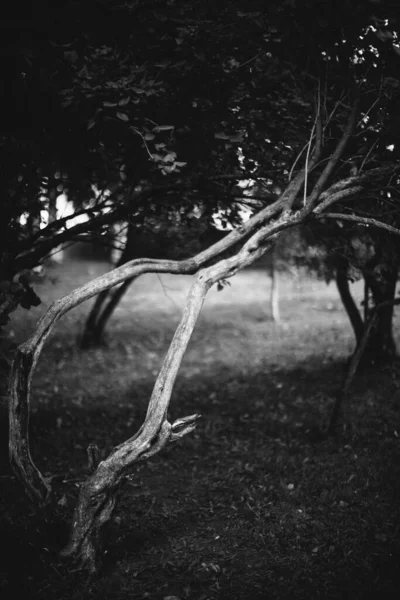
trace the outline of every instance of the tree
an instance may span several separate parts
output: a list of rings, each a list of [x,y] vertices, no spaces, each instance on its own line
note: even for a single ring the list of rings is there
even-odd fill
[[[49,491],[48,485],[35,467],[29,453],[27,409],[32,368],[37,361],[41,348],[54,323],[69,309],[86,299],[112,286],[145,272],[197,273],[196,277],[188,297],[186,306],[155,385],[144,424],[134,436],[114,449],[108,458],[104,460],[82,486],[75,514],[72,535],[66,554],[80,556],[93,571],[96,567],[99,530],[111,515],[115,502],[115,494],[120,487],[127,471],[137,460],[147,458],[160,450],[167,442],[175,440],[192,430],[198,415],[192,415],[170,424],[167,417],[168,406],[175,378],[208,289],[219,280],[229,277],[264,254],[281,231],[308,220],[321,218],[346,220],[348,214],[324,212],[327,207],[352,195],[363,185],[371,185],[371,172],[358,179],[358,186],[348,186],[348,181],[343,180],[323,189],[323,184],[340,159],[356,120],[356,107],[355,103],[336,151],[320,174],[306,200],[297,198],[306,177],[306,170],[302,168],[277,201],[259,212],[246,223],[206,250],[191,259],[180,261],[134,260],[100,277],[54,304],[42,320],[32,338],[18,349],[12,376],[11,433],[11,456],[14,468],[33,497],[45,502]],[[352,214],[352,218],[371,225],[374,220]],[[320,157],[318,142],[311,161],[316,164]],[[381,221],[380,226],[394,233],[399,231]],[[240,247],[231,253],[236,244]]]
[[[314,266],[327,281],[334,279],[354,333],[356,346],[360,344],[371,313],[377,305],[384,304],[376,314],[373,328],[369,336],[359,364],[363,367],[377,365],[390,364],[396,357],[396,348],[392,331],[393,303],[395,296],[398,273],[399,250],[398,241],[384,235],[380,232],[366,229],[360,232],[359,228],[353,224],[340,222],[339,224],[332,223],[314,227],[311,238],[308,231],[306,235],[310,244],[319,249],[317,262]],[[356,304],[352,296],[349,281],[364,280],[363,312]]]
[[[354,62],[355,51],[370,42],[358,39],[368,17],[361,3],[357,3],[357,19],[349,20],[349,4],[338,15],[333,2],[305,3],[307,11],[293,3],[278,4],[269,11],[243,12],[231,3],[221,3],[216,16],[214,7],[203,3],[184,6],[185,14],[167,16],[153,11],[149,20],[166,30],[172,53],[185,62],[171,68],[171,77],[165,85],[165,113],[177,121],[176,153],[164,145],[155,160],[154,173],[161,179],[164,171],[176,175],[179,151],[191,166],[185,179],[179,177],[167,186],[149,184],[148,178],[132,178],[133,188],[124,203],[139,220],[149,206],[156,212],[161,189],[167,205],[188,213],[200,199],[206,207],[203,217],[206,221],[219,209],[227,210],[235,226],[229,234],[199,253],[182,260],[136,259],[124,264],[54,303],[40,322],[33,336],[18,348],[11,375],[10,430],[10,452],[12,467],[32,498],[44,504],[50,495],[50,486],[37,469],[30,454],[28,433],[30,381],[43,344],[57,320],[75,305],[146,272],[186,273],[195,276],[181,319],[153,389],[145,421],[137,433],[116,447],[106,459],[97,464],[93,455],[94,471],[81,486],[69,544],[64,554],[80,559],[93,572],[100,558],[99,537],[102,525],[109,519],[125,477],[137,460],[144,460],[192,430],[199,415],[191,415],[169,423],[168,409],[174,382],[209,287],[257,260],[277,242],[286,230],[299,225],[333,222],[353,224],[360,239],[365,228],[378,227],[387,234],[400,235],[395,213],[381,192],[398,188],[399,168],[392,156],[382,162],[384,143],[373,161],[369,145],[361,154],[359,139],[365,137],[364,121],[373,102],[380,97],[375,75],[368,76],[368,64]],[[241,199],[230,189],[245,178],[262,183],[265,189],[263,204],[246,223],[235,223],[240,204],[250,201],[245,193]],[[151,143],[155,134],[172,131],[151,125],[141,138]],[[362,166],[355,174],[349,173],[349,160],[360,153]],[[225,39],[216,26],[232,23],[227,46],[221,51]],[[199,52],[199,40],[207,39],[210,53],[207,62]],[[138,96],[155,89],[155,80],[145,79]],[[324,24],[322,13],[315,15],[316,6],[331,11],[332,20]],[[116,162],[123,149],[111,145],[108,157]],[[385,82],[385,94],[392,99],[397,93],[394,84]],[[204,92],[204,76],[215,76],[215,84]],[[108,212],[94,216],[91,223],[108,222]],[[275,179],[284,190],[275,198],[271,192]],[[198,52],[195,65],[188,63],[186,55]],[[130,122],[131,115],[124,111],[125,117],[116,117],[123,123]],[[393,113],[388,109],[383,110],[381,124]],[[189,99],[191,103],[187,112],[177,109]],[[157,55],[161,50],[157,44],[149,49]],[[103,86],[97,92],[103,103]],[[250,89],[260,92],[253,100]],[[199,105],[207,108],[199,116]],[[192,136],[185,134],[185,122]],[[120,112],[118,106],[105,107]],[[365,205],[371,208],[370,214],[365,213]],[[182,72],[187,85],[182,87]],[[382,128],[377,130],[381,141]]]

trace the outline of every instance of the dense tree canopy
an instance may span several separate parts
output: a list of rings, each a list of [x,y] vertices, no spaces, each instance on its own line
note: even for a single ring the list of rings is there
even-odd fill
[[[358,81],[362,131],[348,145],[335,176],[348,177],[354,168],[370,169],[394,164],[397,156],[396,104],[398,100],[397,53],[394,9],[377,2],[337,3],[328,2],[241,3],[171,2],[164,4],[148,1],[126,3],[102,2],[66,2],[53,6],[41,1],[29,19],[21,19],[17,12],[4,23],[2,151],[3,159],[2,278],[11,278],[22,269],[34,266],[59,243],[92,231],[100,232],[117,218],[136,218],[161,205],[189,212],[200,202],[204,219],[220,208],[229,207],[229,219],[236,219],[239,196],[248,196],[257,182],[257,198],[265,204],[305,160],[317,105],[324,119],[324,156],[309,177],[317,175],[341,134],[347,114],[348,94]],[[59,219],[37,231],[32,228],[63,190],[76,208],[90,216],[85,225],[66,232],[66,223]],[[373,192],[388,181],[382,173],[370,193],[375,208]],[[25,226],[20,216],[28,214]]]

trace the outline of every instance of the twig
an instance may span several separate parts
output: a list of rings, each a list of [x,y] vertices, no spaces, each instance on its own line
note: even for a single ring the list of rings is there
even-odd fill
[[[355,215],[340,213],[322,213],[317,215],[316,214],[317,218],[325,218],[329,219],[349,221],[357,223],[366,226],[373,226],[378,228],[383,229],[395,235],[400,235],[400,229],[379,221],[373,218],[362,217]]]
[[[305,164],[304,186],[303,199],[303,206],[307,205],[306,204],[307,198],[307,186],[308,178],[309,162],[309,158],[314,131],[316,131],[317,126],[318,122],[320,124],[320,83],[318,80],[318,95],[316,116],[313,125],[307,149]],[[319,154],[321,151],[321,128],[319,124],[318,131],[316,137],[316,145],[315,154]]]

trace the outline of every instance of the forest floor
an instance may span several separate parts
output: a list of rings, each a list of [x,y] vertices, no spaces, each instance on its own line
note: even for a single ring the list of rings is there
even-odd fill
[[[108,346],[80,351],[76,342],[90,304],[79,307],[64,316],[45,345],[33,383],[31,436],[33,457],[45,476],[53,476],[54,496],[52,505],[42,512],[31,507],[9,469],[3,422],[0,471],[0,597],[52,600],[109,600],[164,599],[197,600],[397,598],[400,587],[400,369],[363,373],[355,379],[347,409],[347,426],[336,439],[322,436],[354,341],[334,286],[307,280],[298,285],[285,280],[281,305],[283,321],[279,326],[271,321],[268,310],[269,281],[264,271],[248,270],[237,275],[223,291],[211,290],[178,378],[170,406],[171,420],[198,412],[202,414],[196,431],[134,468],[124,488],[112,520],[104,533],[104,563],[101,575],[92,581],[58,556],[67,541],[70,521],[80,482],[87,476],[86,447],[95,441],[105,457],[113,446],[132,435],[141,426],[154,380],[181,312],[190,277],[144,276],[133,285],[109,323]],[[50,301],[107,269],[105,264],[72,262],[52,269],[45,283],[35,286],[44,303],[33,311],[18,311],[9,328],[9,335],[16,342],[24,341]]]

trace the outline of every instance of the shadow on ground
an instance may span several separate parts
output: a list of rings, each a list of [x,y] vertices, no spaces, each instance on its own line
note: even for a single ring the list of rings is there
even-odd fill
[[[314,362],[295,369],[262,370],[259,365],[245,373],[227,368],[179,378],[171,405],[171,420],[198,411],[203,415],[196,431],[177,444],[170,446],[149,462],[138,464],[126,482],[118,508],[105,534],[104,568],[100,580],[89,582],[58,559],[58,552],[67,540],[68,524],[81,480],[86,476],[86,446],[94,440],[106,455],[114,444],[118,444],[141,425],[151,388],[150,379],[122,390],[117,404],[111,405],[102,397],[74,403],[54,396],[54,409],[51,401],[36,402],[32,418],[33,454],[44,474],[54,476],[54,504],[46,511],[38,512],[29,507],[18,484],[8,470],[2,443],[1,501],[2,557],[0,581],[4,598],[22,593],[32,598],[160,599],[174,595],[182,599],[229,598],[233,600],[252,598],[337,598],[394,597],[398,590],[400,462],[398,436],[399,411],[398,398],[399,379],[394,372],[368,373],[356,380],[348,416],[351,426],[336,440],[315,436],[325,426],[334,395],[342,379],[343,364]]]

